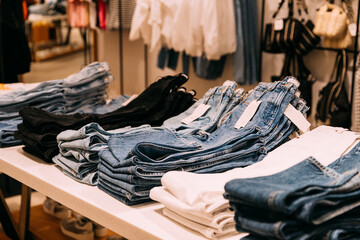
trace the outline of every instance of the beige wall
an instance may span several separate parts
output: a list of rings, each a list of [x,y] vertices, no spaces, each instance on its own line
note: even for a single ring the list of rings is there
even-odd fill
[[[123,30],[123,62],[123,84],[124,86],[123,93],[130,94],[139,93],[146,88],[145,65],[145,56],[144,45],[142,41],[129,42],[128,37],[129,31]],[[120,83],[119,36],[119,32],[111,32],[98,30],[98,51],[99,61],[107,61],[112,68],[112,72],[115,76],[115,80],[112,84],[110,90],[110,95],[115,96],[121,94]],[[314,87],[314,102],[312,108],[315,108],[319,90],[324,86],[329,79],[334,60],[335,52],[315,50],[305,57],[305,63],[316,78],[318,80]],[[195,75],[190,64],[190,69],[189,80],[186,84],[187,89],[194,89],[198,92],[197,97],[201,97],[209,88],[220,84],[227,79],[233,79],[233,71],[232,58],[228,56],[223,75],[219,78],[215,80],[207,80],[199,78]],[[284,56],[280,54],[271,54],[263,53],[262,70],[262,74],[261,81],[270,81],[271,75],[277,75],[281,72]],[[181,72],[181,58],[179,58],[179,63],[175,72],[169,69],[162,70],[156,67],[157,57],[157,52],[151,53],[147,52],[147,78],[149,83],[156,81],[160,77],[169,74],[175,74]],[[265,23],[271,21],[271,15],[276,9],[278,5],[278,0],[265,0]],[[309,13],[308,17],[314,20],[316,9],[322,4],[323,0],[305,0],[308,5]],[[278,17],[287,17],[287,11],[286,6],[280,12]],[[258,4],[259,15],[258,19],[260,25],[261,0],[257,0]],[[241,86],[248,90],[254,86]],[[354,9],[356,13],[357,7],[354,0]]]

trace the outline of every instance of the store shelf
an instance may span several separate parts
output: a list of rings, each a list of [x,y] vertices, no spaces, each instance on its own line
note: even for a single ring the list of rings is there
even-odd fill
[[[198,233],[186,228],[179,224],[171,220],[162,214],[163,205],[155,202],[141,204],[133,206],[128,206],[95,187],[80,183],[66,176],[53,164],[46,163],[40,159],[26,153],[22,149],[22,145],[10,148],[0,149],[0,170],[11,177],[16,179],[26,185],[72,209],[81,214],[106,227],[116,233],[128,239],[165,239],[169,240],[176,239],[192,239],[190,240],[207,239]],[[239,239],[247,234],[238,234],[224,239]]]

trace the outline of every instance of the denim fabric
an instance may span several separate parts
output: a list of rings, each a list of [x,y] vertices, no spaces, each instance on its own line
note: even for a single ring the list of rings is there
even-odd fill
[[[183,72],[184,74],[189,75],[189,68],[190,60],[190,56],[185,53],[185,50],[182,54],[182,60]]]
[[[17,129],[17,126],[20,122],[21,124],[22,119],[18,117],[19,118],[16,118],[8,120],[0,121],[0,147],[8,147],[18,145],[22,144],[21,143],[21,141],[14,138],[14,133]]]
[[[158,55],[157,63],[157,67],[161,69],[164,69],[166,61],[167,55],[167,51],[168,51],[167,47],[162,47],[159,52]]]
[[[149,183],[143,184],[139,184],[137,185],[123,181],[115,179],[101,171],[98,171],[99,177],[102,181],[106,181],[109,183],[108,186],[115,189],[119,188],[123,189],[127,191],[133,195],[140,196],[148,196],[151,188],[157,186],[158,184],[159,183],[153,184]]]
[[[282,213],[300,219],[309,223],[320,224],[330,219],[354,208],[360,205],[360,202],[356,200],[360,193],[358,169],[358,158],[359,144],[351,152],[337,160],[328,167],[323,166],[311,157],[296,165],[280,173],[270,176],[251,179],[235,180],[231,181],[225,185],[226,197],[232,202],[239,204],[243,204]],[[261,190],[255,192],[256,185],[261,186]],[[247,189],[252,189],[251,193]],[[302,176],[301,181],[299,176]]]
[[[153,84],[141,94],[126,106],[109,113],[101,114],[81,114],[65,115],[61,116],[53,114],[34,108],[25,108],[21,109],[20,114],[23,118],[23,124],[34,136],[44,134],[48,132],[55,133],[59,133],[67,129],[77,129],[86,124],[92,122],[97,122],[106,130],[114,129],[127,126],[139,126],[146,123],[156,126],[160,125],[165,119],[178,114],[186,109],[193,104],[193,94],[179,91],[177,91],[181,85],[187,81],[188,77],[180,73],[179,75],[163,77]],[[32,148],[33,152],[38,151],[38,155],[43,155],[39,148],[37,151],[37,145],[25,142],[28,138],[23,138],[24,134],[18,134],[18,136],[28,148]],[[44,155],[43,158],[50,161],[53,156]],[[57,152],[54,148],[52,152]],[[57,140],[53,139],[52,143]]]
[[[126,127],[118,129],[106,131],[97,123],[89,123],[77,130],[66,130],[62,132],[57,135],[57,141],[60,142],[66,142],[75,140],[84,139],[88,137],[96,135],[100,138],[104,140],[102,141],[106,143],[110,135],[117,134],[123,134],[131,132],[143,131],[143,130],[151,128],[151,126],[146,124],[142,125],[138,127]]]
[[[236,35],[237,45],[235,53],[233,55],[233,59],[234,76],[234,80],[240,84],[246,84],[247,82],[245,78],[244,72],[245,68],[244,48],[244,38],[246,37],[246,33],[243,32],[242,24],[242,20],[240,8],[240,1],[238,0],[234,0],[235,17],[236,23]]]
[[[76,112],[81,113],[86,113],[103,114],[114,111],[122,107],[124,102],[128,100],[131,97],[127,95],[123,95],[115,99],[113,99],[108,103],[95,106],[93,104],[89,105],[81,106],[76,109]]]
[[[237,27],[241,26],[242,27],[237,29],[237,50],[234,55],[234,76],[235,80],[242,84],[253,84],[260,80],[258,68],[260,50],[259,52],[259,38],[257,28],[258,28],[257,19],[257,2],[252,0],[235,0],[234,5],[237,24]]]
[[[191,138],[187,136],[189,142],[192,139],[201,146],[200,150],[191,151],[181,148],[181,143],[177,144],[181,149],[177,149],[176,145],[147,143],[141,143],[136,145],[132,150],[132,155],[136,155],[144,161],[169,162],[176,165],[176,159],[186,159],[198,157],[196,161],[208,159],[227,153],[230,147],[240,143],[237,141],[244,142],[248,139],[264,136],[269,133],[280,119],[285,109],[295,94],[296,88],[292,83],[288,83],[286,78],[282,83],[268,84],[262,84],[257,87],[247,96],[243,102],[233,109],[233,110],[216,130],[214,133],[209,134],[202,132],[198,132],[198,135]],[[257,99],[263,101],[252,120],[244,128],[238,129],[234,128],[235,124],[250,102]],[[113,149],[110,137],[109,144],[110,151]],[[152,158],[149,153],[161,159],[161,160]],[[113,152],[116,157],[117,153]],[[269,91],[266,90],[268,86]]]
[[[189,171],[198,173],[221,172],[236,167],[249,165],[259,160],[260,156],[266,154],[267,147],[275,138],[279,144],[287,139],[289,134],[297,129],[283,114],[289,103],[295,106],[305,114],[308,109],[296,95],[297,86],[290,77],[282,82],[266,84],[261,84],[244,99],[238,106],[230,110],[230,114],[225,114],[221,122],[213,133],[205,134],[206,138],[199,138],[199,131],[195,135],[187,134],[179,136],[170,131],[148,132],[149,136],[139,134],[120,136],[111,136],[108,142],[109,149],[100,151],[101,162],[99,167],[107,176],[118,180],[111,183],[118,187],[125,188],[129,183],[134,184],[131,179],[141,179],[151,181],[151,184],[145,182],[141,185],[146,189],[161,185],[160,179],[167,171],[174,170]],[[248,124],[239,130],[233,127],[248,105],[253,99],[262,101],[256,113]],[[137,193],[132,189],[128,189],[133,194]]]
[[[96,185],[98,182],[97,164],[95,163],[83,162],[79,162],[76,160],[72,160],[68,158],[63,157],[59,154],[53,158],[53,162],[59,167],[61,168],[64,173],[65,174],[80,182],[85,183],[91,185]]]
[[[93,63],[88,65],[82,69],[77,73],[69,76],[63,80],[63,83],[64,87],[70,88],[79,87],[89,83],[100,77],[105,75],[108,74],[108,73],[110,69],[109,65],[105,62],[102,63],[96,62]]]
[[[259,209],[255,211],[249,211],[249,207],[243,206],[233,205],[236,211],[235,218],[237,230],[241,232],[248,231],[251,233],[251,238],[242,238],[245,239],[283,239],[287,240],[326,239],[358,239],[354,236],[359,236],[360,232],[358,214],[359,216],[359,207],[322,224],[318,225],[313,225],[297,220],[292,219],[288,216],[274,216],[270,213],[264,214],[263,210]]]
[[[19,110],[23,107],[30,106],[37,107],[49,112],[61,114],[75,112],[77,108],[82,107],[83,110],[91,111],[91,108],[98,108],[99,104],[104,105],[106,93],[106,88],[108,84],[112,79],[112,75],[108,73],[109,67],[107,63],[94,63],[87,66],[77,73],[70,76],[62,80],[52,80],[41,83],[32,88],[11,91],[0,96],[0,120],[9,119],[13,119],[19,116]],[[5,129],[0,129],[0,134],[7,137],[2,137],[2,147],[22,143],[18,140],[14,140],[14,133],[13,128],[16,126],[11,124]],[[104,107],[102,111],[106,110]]]
[[[236,87],[236,83],[228,80],[227,85],[210,89],[209,89],[201,99],[194,104],[186,111],[174,117],[167,120],[163,123],[162,127],[173,129],[179,132],[179,134],[185,134],[201,130],[205,131],[210,132],[216,127],[216,123],[218,122],[220,117],[228,107],[228,106],[231,101],[235,101],[242,96],[244,92],[240,90],[235,97],[234,95],[234,91]],[[185,118],[193,113],[200,104],[210,105],[210,109],[202,116],[192,122],[187,124],[180,122]],[[232,98],[237,97],[234,99]]]
[[[192,57],[193,66],[195,74],[199,77],[202,78],[208,79],[210,80],[219,78],[222,75],[226,60],[226,56],[222,56],[219,60],[208,60],[205,55],[204,53],[201,57]]]
[[[87,158],[90,161],[94,161],[98,159],[96,153],[107,147],[107,142],[110,135],[116,134],[116,137],[120,138],[124,138],[123,134],[139,134],[147,136],[147,134],[153,132],[149,125],[145,125],[135,128],[124,128],[111,131],[105,131],[96,123],[91,123],[78,130],[67,130],[61,133],[56,137],[59,144],[60,153],[64,156],[73,156],[77,159]],[[182,133],[186,130],[191,130],[202,127],[208,130],[207,128],[212,128],[232,97],[236,83],[232,82],[227,82],[224,86],[211,89],[205,94],[206,95],[184,113],[165,121],[162,128],[167,126],[175,130],[180,128]],[[187,116],[191,114],[200,103],[203,103],[212,106],[210,110],[202,117],[187,125],[181,123],[180,121]],[[238,91],[237,99],[238,97],[243,94],[243,91]],[[86,154],[86,151],[89,151],[94,154]],[[139,140],[143,141],[145,140],[142,136]],[[153,128],[157,130],[161,131],[161,128]],[[122,151],[127,152],[122,146]],[[81,150],[81,154],[75,152]]]
[[[115,190],[111,188],[109,188],[100,178],[99,184],[97,185],[99,189],[107,193],[125,204],[130,206],[138,204],[143,203],[150,201],[151,200],[147,197],[136,197],[130,194],[125,190],[120,190],[122,189]],[[127,196],[129,197],[124,197],[124,195]]]
[[[175,49],[168,49],[167,47],[163,46],[160,50],[158,55],[157,62],[157,67],[163,70],[165,66],[173,70],[176,70],[178,62],[179,54],[180,53],[173,50]],[[184,52],[182,52],[182,62],[183,70],[182,72],[187,75],[189,75],[189,70],[190,56],[188,55]]]
[[[173,49],[170,49],[168,53],[168,58],[167,67],[173,70],[176,70],[178,62],[179,54],[179,52],[177,52]]]
[[[108,166],[106,162],[101,162],[103,163],[99,164],[98,171],[104,174],[105,174],[115,180],[120,180],[131,184],[138,185],[143,185],[150,184],[154,185],[159,183],[158,182],[157,180],[149,180],[140,178],[134,175],[117,173],[117,172],[112,169],[111,170],[111,166]]]

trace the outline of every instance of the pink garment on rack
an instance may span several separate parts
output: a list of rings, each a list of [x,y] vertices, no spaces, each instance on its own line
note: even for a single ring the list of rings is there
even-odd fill
[[[89,2],[81,0],[68,0],[68,17],[69,23],[71,27],[78,27],[80,28],[89,27],[90,22],[89,21]]]
[[[106,3],[102,0],[97,0],[98,8],[98,16],[99,24],[99,28],[104,29],[106,29]]]

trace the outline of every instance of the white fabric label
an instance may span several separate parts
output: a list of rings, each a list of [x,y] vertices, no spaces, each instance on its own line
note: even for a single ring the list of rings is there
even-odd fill
[[[277,31],[281,31],[284,27],[284,23],[283,19],[277,19],[276,21],[275,19],[274,26],[274,30]]]
[[[135,94],[133,95],[127,100],[123,103],[122,102],[122,106],[126,106],[127,105],[139,95]]]
[[[210,105],[200,104],[193,112],[193,113],[188,116],[181,121],[182,123],[187,124],[191,123],[192,122],[202,116],[210,107]]]
[[[356,36],[356,30],[357,32],[356,24],[354,23],[352,23],[348,25],[348,28],[351,36],[354,36],[352,37]]]
[[[234,127],[237,129],[240,129],[241,127],[245,127],[246,125],[251,119],[255,114],[258,108],[261,103],[261,101],[252,101],[247,107],[236,123]]]
[[[284,113],[284,115],[294,123],[299,129],[302,133],[309,131],[310,125],[311,125],[300,111],[299,111],[290,104],[289,104]]]

